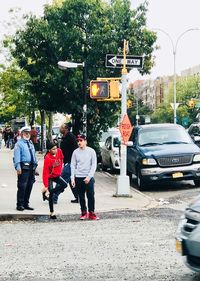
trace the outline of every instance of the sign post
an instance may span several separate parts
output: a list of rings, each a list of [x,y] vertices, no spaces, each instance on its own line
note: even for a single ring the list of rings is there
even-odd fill
[[[117,184],[116,197],[130,197],[130,182],[129,178],[126,174],[127,166],[127,148],[125,144],[126,143],[121,142],[121,153],[120,170],[120,174],[117,179]],[[126,67],[126,54],[128,47],[128,43],[125,39],[124,42],[123,59],[122,78],[121,77],[122,85],[122,89],[121,94],[122,98],[121,107],[121,123],[120,128],[121,126],[121,132],[123,132],[122,137],[126,135],[125,130],[126,132],[126,125],[124,126],[125,122],[122,122],[128,117],[127,114],[127,75],[128,73]]]

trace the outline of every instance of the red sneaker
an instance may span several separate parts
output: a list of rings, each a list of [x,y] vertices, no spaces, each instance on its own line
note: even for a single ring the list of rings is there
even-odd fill
[[[84,220],[88,218],[88,214],[86,213],[82,213],[80,217],[80,220]]]
[[[99,217],[97,216],[96,215],[94,212],[90,212],[89,215],[89,219],[92,220],[99,220]]]

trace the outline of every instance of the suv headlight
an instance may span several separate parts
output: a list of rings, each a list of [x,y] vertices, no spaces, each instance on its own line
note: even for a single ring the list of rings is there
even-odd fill
[[[194,155],[193,162],[200,162],[200,154],[196,154],[198,155]]]
[[[146,158],[142,159],[142,165],[157,165],[156,160],[152,158]]]

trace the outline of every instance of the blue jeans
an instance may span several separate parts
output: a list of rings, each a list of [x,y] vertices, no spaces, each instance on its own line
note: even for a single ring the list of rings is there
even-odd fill
[[[66,164],[63,168],[61,175],[62,178],[68,183],[69,183],[70,186],[73,194],[76,199],[78,199],[78,194],[77,189],[76,187],[72,188],[71,183],[70,176],[71,178],[71,169],[70,164]],[[54,192],[54,201],[57,201],[60,194],[60,193],[64,191],[65,190],[61,191],[58,189],[56,189],[56,192]],[[57,187],[57,185],[55,186]]]

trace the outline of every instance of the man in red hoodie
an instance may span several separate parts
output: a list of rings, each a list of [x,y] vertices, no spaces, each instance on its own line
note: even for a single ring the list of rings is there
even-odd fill
[[[43,174],[43,180],[44,188],[42,189],[43,199],[44,200],[48,199],[49,201],[50,217],[52,219],[56,219],[56,216],[54,215],[53,200],[53,196],[54,192],[63,192],[63,191],[67,186],[67,182],[60,176],[62,171],[63,165],[63,161],[64,157],[61,149],[56,147],[55,143],[49,142],[47,144],[47,152],[44,159]],[[53,182],[57,183],[56,187],[54,188],[53,186]]]

